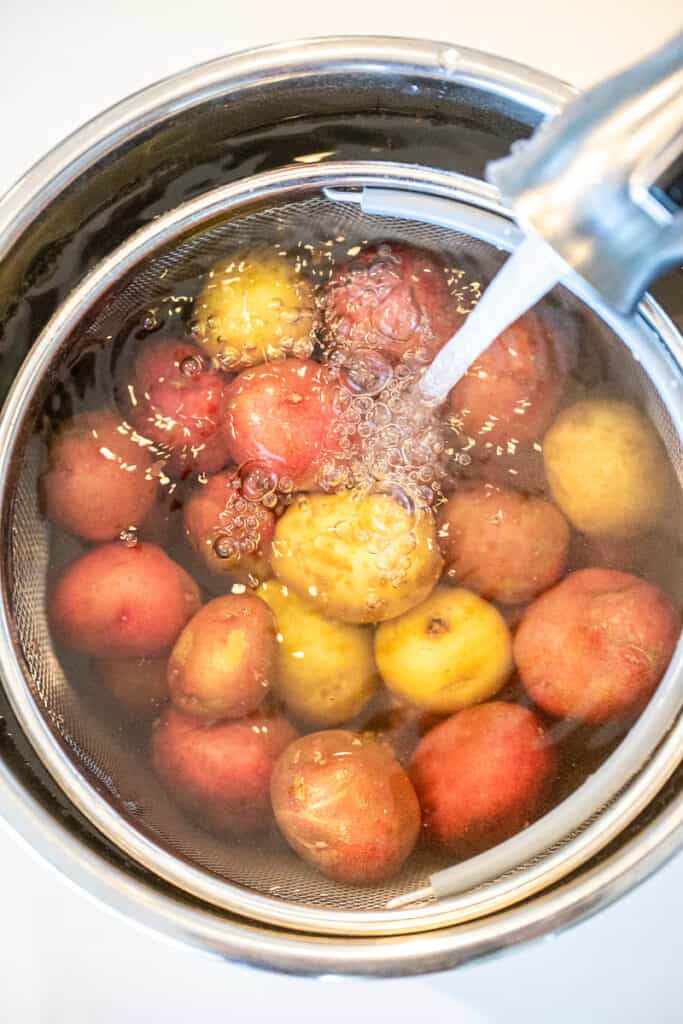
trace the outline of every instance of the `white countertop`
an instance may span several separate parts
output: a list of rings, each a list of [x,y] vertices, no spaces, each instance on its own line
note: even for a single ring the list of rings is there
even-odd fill
[[[9,1024],[157,1024],[185,1024],[190,1021],[278,1022],[417,1021],[512,1024],[600,1024],[679,1023],[683,1018],[679,980],[683,911],[683,859],[680,855],[641,887],[598,916],[570,930],[486,962],[428,978],[377,982],[303,980],[254,972],[168,942],[97,905],[46,866],[0,820],[0,1020]],[[22,0],[0,0],[0,124],[3,128],[0,192],[65,134],[127,94],[181,68],[248,46],[300,36],[363,33],[424,36],[487,50],[530,64],[584,86],[653,47],[681,26],[681,0],[576,0],[570,5],[537,0],[458,4],[451,0],[429,0],[401,5],[394,0],[350,0],[327,5],[311,0],[264,0],[254,7],[231,0],[207,0],[193,4],[170,0],[125,0],[99,5],[83,0],[49,0],[35,5]]]

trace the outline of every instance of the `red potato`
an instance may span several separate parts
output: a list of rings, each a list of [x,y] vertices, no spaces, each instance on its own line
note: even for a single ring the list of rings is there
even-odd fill
[[[244,583],[262,581],[270,576],[269,556],[275,525],[275,514],[256,500],[250,500],[243,494],[240,477],[231,470],[226,470],[209,478],[206,483],[199,483],[192,492],[184,508],[185,531],[190,543],[210,572],[217,574],[225,574]]]
[[[152,513],[157,495],[158,475],[154,470],[153,461],[142,438],[138,438],[131,426],[114,413],[104,410],[81,413],[64,425],[51,445],[49,456],[49,467],[42,479],[42,485],[47,517],[65,530],[89,542],[112,540],[129,528],[140,525]]]
[[[534,602],[527,610],[515,637],[514,655],[525,690],[537,704],[552,715],[598,724],[641,710],[651,696],[667,667],[680,634],[680,617],[662,591],[633,575],[613,570],[593,568],[575,572]]]
[[[161,709],[168,701],[167,666],[167,658],[139,658],[131,659],[107,658],[94,661],[95,671],[101,685],[122,711],[131,719],[146,720],[156,717]]]
[[[257,709],[264,699],[274,678],[277,650],[277,628],[274,615],[266,603],[253,594],[222,596],[210,601],[200,609],[186,625],[175,643],[168,665],[168,681],[172,701],[178,709],[193,716],[210,720],[241,717]]]
[[[318,474],[326,457],[339,455],[341,443],[335,432],[335,394],[338,387],[325,367],[312,361],[285,359],[243,371],[227,388],[226,395],[232,459],[240,467],[254,465],[273,474],[281,481],[303,490],[316,488]]]
[[[515,704],[495,701],[464,709],[435,727],[422,738],[411,761],[410,775],[420,802],[426,835],[432,841],[470,855],[504,840],[522,829],[537,816],[545,788],[554,770],[556,755],[536,713]]]
[[[116,541],[95,548],[71,563],[59,577],[50,595],[49,610],[52,628],[61,641],[70,647],[98,658],[124,658],[153,657],[165,653],[172,645],[185,624],[201,605],[197,586],[187,573],[155,545],[139,542],[131,546]]]
[[[259,833],[273,823],[270,795],[270,782],[274,764],[281,753],[298,735],[294,728],[283,716],[258,714],[237,721],[205,723],[172,709],[166,711],[155,728],[152,740],[152,758],[155,771],[172,798],[190,816],[209,831],[237,836]]]
[[[272,803],[277,823],[288,842],[300,856],[330,878],[352,884],[367,884],[387,879],[398,870],[413,849],[419,833],[420,813],[414,790],[404,770],[387,747],[371,738],[344,730],[328,730],[305,736],[291,744],[276,763],[271,784]]]
[[[192,472],[215,473],[229,462],[229,445],[226,427],[224,394],[228,377],[211,367],[199,349],[193,344],[168,338],[159,338],[143,344],[135,361],[132,379],[126,398],[129,417],[141,434],[152,442],[159,457],[164,459],[164,471],[171,476],[183,477]]]
[[[469,369],[451,391],[449,401],[452,418],[461,432],[476,439],[480,445],[487,442],[500,446],[538,441],[552,421],[558,408],[573,355],[569,347],[551,337],[540,318],[535,313],[527,313],[504,331]]]
[[[484,484],[474,484],[456,492],[439,510],[437,516],[437,534],[449,581],[475,591],[486,598],[508,604],[524,603],[558,581],[563,574],[566,565],[570,536],[569,526],[558,508],[542,498],[529,497],[507,488]]]
[[[358,349],[375,349],[396,361],[410,355],[425,363],[429,362],[462,323],[456,298],[450,293],[447,269],[444,264],[425,251],[401,243],[385,243],[367,247],[350,261],[337,268],[325,290],[322,304],[324,332],[327,343]]]

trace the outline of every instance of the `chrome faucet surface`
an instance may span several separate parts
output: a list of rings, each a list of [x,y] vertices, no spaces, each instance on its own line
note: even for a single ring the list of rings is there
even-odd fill
[[[683,31],[664,46],[629,69],[597,85],[568,104],[558,115],[543,124],[529,140],[515,144],[508,157],[488,164],[487,177],[506,197],[524,230],[539,235],[613,305],[623,313],[631,313],[650,282],[665,269],[683,260]]]

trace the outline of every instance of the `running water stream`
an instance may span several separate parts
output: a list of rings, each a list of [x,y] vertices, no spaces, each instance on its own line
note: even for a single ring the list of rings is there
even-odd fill
[[[566,273],[567,265],[546,242],[536,236],[529,236],[523,240],[485,290],[481,298],[462,326],[440,351],[422,377],[419,387],[422,399],[438,403],[442,402],[456,383],[502,331],[538,302]]]

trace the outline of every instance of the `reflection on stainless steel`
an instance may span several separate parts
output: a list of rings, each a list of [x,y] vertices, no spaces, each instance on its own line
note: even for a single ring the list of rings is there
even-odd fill
[[[511,156],[488,165],[487,176],[511,203],[522,225],[541,236],[607,300],[624,313],[631,313],[647,286],[664,269],[683,260],[683,210],[662,202],[654,187],[668,168],[674,168],[683,153],[683,32],[658,51],[633,67],[587,91],[539,128],[531,139],[514,147]]]

